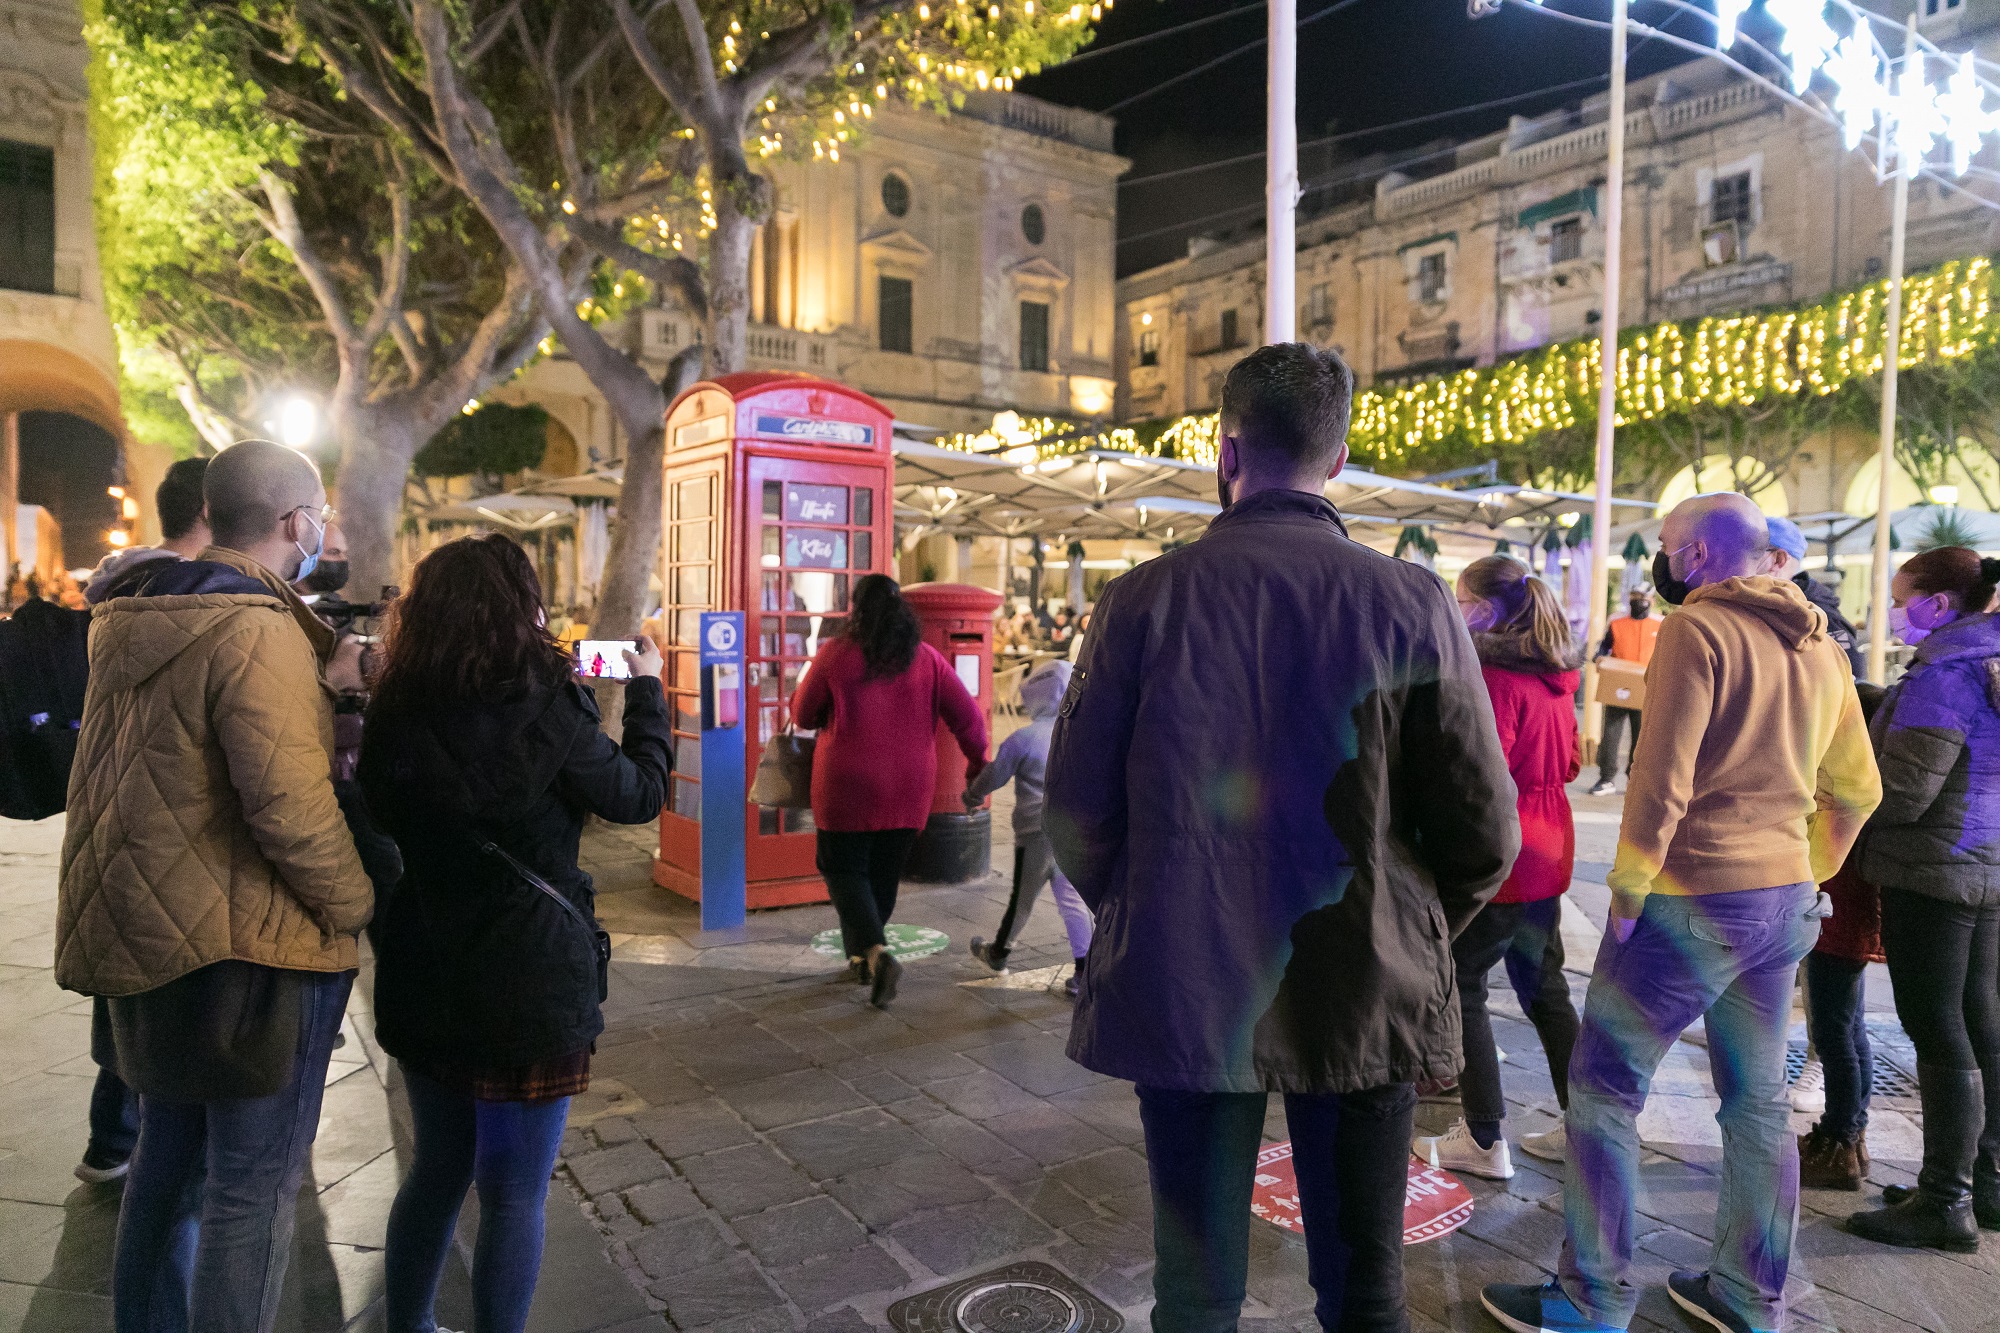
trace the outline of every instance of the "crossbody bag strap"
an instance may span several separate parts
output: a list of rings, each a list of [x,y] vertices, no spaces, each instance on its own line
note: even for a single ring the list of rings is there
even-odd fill
[[[557,902],[566,914],[587,930],[594,932],[597,928],[595,923],[585,918],[579,909],[566,897],[535,872],[492,841],[481,839],[478,845],[481,851],[498,857],[514,869],[522,878]]]

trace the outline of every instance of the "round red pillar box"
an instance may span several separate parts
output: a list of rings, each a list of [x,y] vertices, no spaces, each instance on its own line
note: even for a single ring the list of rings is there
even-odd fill
[[[844,627],[853,583],[867,573],[888,573],[894,558],[892,415],[881,403],[848,386],[804,374],[744,372],[698,383],[674,400],[665,417],[662,596],[676,765],[668,807],[660,816],[660,852],[653,869],[656,883],[691,898],[700,898],[701,722],[697,633],[701,611],[740,611],[745,614],[744,800],[765,742],[790,721],[790,701],[817,648]],[[746,811],[747,907],[755,909],[826,900],[825,887],[816,870],[812,812],[749,805]]]
[[[991,810],[966,811],[962,798],[966,785],[964,758],[948,729],[940,722],[936,731],[937,777],[930,817],[912,852],[905,875],[919,881],[958,883],[983,877],[991,866]],[[921,619],[923,640],[940,651],[975,698],[991,726],[993,702],[993,615],[1003,600],[999,593],[970,585],[928,583],[905,587],[904,594]]]

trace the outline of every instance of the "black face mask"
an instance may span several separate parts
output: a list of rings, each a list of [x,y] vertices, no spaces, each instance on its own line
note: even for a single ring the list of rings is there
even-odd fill
[[[302,582],[302,586],[309,592],[323,594],[336,592],[345,587],[349,577],[349,562],[345,560],[330,560],[322,559]]]
[[[1653,566],[1653,582],[1658,596],[1670,605],[1680,606],[1692,590],[1689,584],[1676,578],[1671,574],[1669,554],[1663,549],[1656,554]]]

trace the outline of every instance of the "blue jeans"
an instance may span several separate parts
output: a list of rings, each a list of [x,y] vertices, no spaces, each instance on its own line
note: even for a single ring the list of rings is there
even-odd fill
[[[480,1221],[473,1263],[474,1327],[481,1333],[518,1333],[526,1324],[541,1261],[547,1191],[567,1117],[569,1098],[537,1103],[483,1101],[451,1089],[404,1065],[403,1074],[415,1124],[414,1159],[390,1212],[385,1255],[387,1322],[390,1333],[434,1333],[436,1292],[467,1188],[477,1185]]]
[[[1565,1204],[1567,1236],[1559,1270],[1564,1293],[1588,1318],[1623,1329],[1631,1323],[1640,1293],[1629,1277],[1636,1225],[1635,1206],[1641,1149],[1635,1123],[1656,1068],[1684,1029],[1704,1015],[1724,1148],[1709,1289],[1755,1329],[1777,1329],[1784,1319],[1783,1290],[1798,1220],[1798,1157],[1790,1127],[1785,1055],[1795,971],[1820,934],[1816,886],[1808,883],[1699,897],[1650,896],[1630,940],[1620,945],[1608,930],[1599,951],[1571,1064]]]
[[[89,1134],[88,1149],[101,1157],[117,1161],[128,1160],[137,1144],[139,1128],[139,1105],[137,1097],[112,1069],[100,1068],[93,1088],[88,1114]]]
[[[1873,1060],[1865,1013],[1865,964],[1814,952],[1805,961],[1808,1032],[1824,1068],[1826,1104],[1818,1127],[1843,1140],[1851,1140],[1866,1129],[1872,1092]]]
[[[113,1274],[113,1318],[118,1333],[269,1333],[275,1320],[292,1241],[296,1201],[317,1131],[329,1059],[354,977],[349,973],[307,973],[300,1001],[300,1030],[292,1074],[285,1087],[270,1096],[190,1103],[140,1097],[140,1129],[118,1225]]]
[[[1285,1102],[1317,1317],[1323,1328],[1341,1333],[1405,1333],[1409,1327],[1403,1289],[1403,1219],[1416,1093],[1411,1084],[1394,1084],[1349,1094],[1287,1094]],[[1138,1090],[1152,1185],[1156,1258],[1152,1328],[1158,1333],[1234,1333],[1247,1287],[1250,1211],[1268,1094],[1180,1091],[1142,1088]]]

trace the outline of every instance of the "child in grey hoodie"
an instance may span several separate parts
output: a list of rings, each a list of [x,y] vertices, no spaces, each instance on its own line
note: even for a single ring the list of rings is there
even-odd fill
[[[1093,918],[1072,885],[1055,864],[1051,843],[1043,828],[1045,777],[1054,724],[1072,674],[1071,662],[1059,660],[1043,664],[1021,686],[1021,698],[1031,721],[1003,741],[995,757],[963,794],[968,808],[974,807],[1012,779],[1016,785],[1013,819],[1015,862],[1012,896],[994,941],[973,937],[970,952],[997,973],[1005,973],[1012,942],[1024,926],[1043,885],[1049,883],[1068,935],[1076,968],[1064,987],[1073,998],[1085,965],[1093,931]]]

